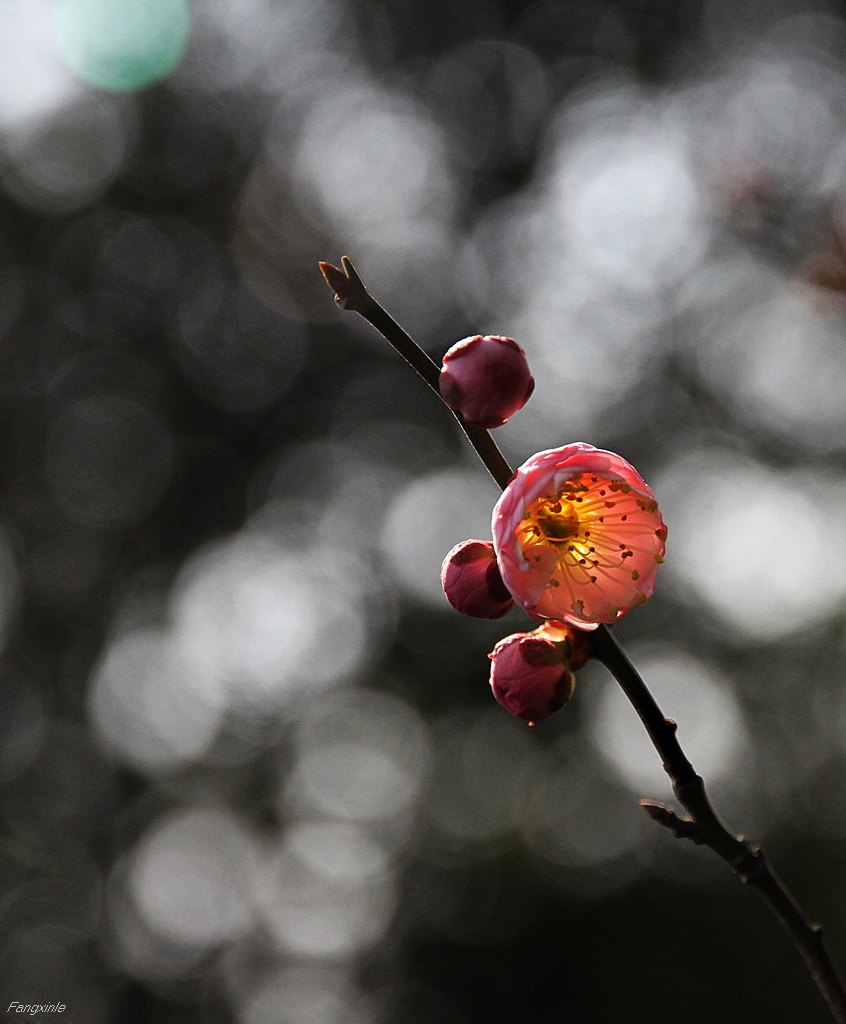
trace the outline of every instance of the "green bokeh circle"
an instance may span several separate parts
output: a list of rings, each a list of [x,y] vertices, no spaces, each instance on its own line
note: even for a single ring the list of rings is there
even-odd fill
[[[56,25],[59,54],[73,73],[90,84],[110,91],[129,91],[149,85],[163,78],[176,64],[184,51],[189,36],[190,18],[187,0],[59,0]]]

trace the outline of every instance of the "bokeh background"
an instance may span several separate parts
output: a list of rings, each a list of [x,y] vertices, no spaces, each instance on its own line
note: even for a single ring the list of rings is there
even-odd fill
[[[465,619],[446,605],[437,575],[446,550],[468,536],[487,538],[496,489],[439,402],[363,320],[335,309],[316,262],[351,254],[370,288],[435,358],[468,333],[509,333],[526,348],[538,386],[530,404],[496,435],[511,462],[576,439],[621,452],[655,488],[670,532],[655,598],[616,627],[733,827],[764,842],[780,871],[846,964],[846,19],[841,3],[780,0],[461,0],[4,0],[0,9],[0,935],[0,996],[8,1002],[63,1001],[71,1024],[434,1024],[827,1021],[826,1008],[774,919],[709,853],[678,842],[643,816],[638,797],[670,798],[659,762],[622,693],[589,665],[565,711],[531,730],[492,702],[486,654],[500,637],[527,626],[517,611],[495,623]]]

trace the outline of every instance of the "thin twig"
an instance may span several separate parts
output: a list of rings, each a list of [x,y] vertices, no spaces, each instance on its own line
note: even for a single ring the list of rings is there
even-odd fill
[[[653,801],[640,801],[648,815],[676,836],[710,848],[727,863],[737,876],[760,894],[796,946],[838,1024],[846,1024],[846,989],[823,941],[821,926],[811,923],[772,868],[761,848],[728,831],[718,818],[706,794],[703,780],[696,772],[678,742],[676,722],[667,719],[609,628],[601,624],[591,635],[592,655],[610,671],[635,709],[662,760],[675,794],[690,817],[684,819],[671,809]],[[353,310],[368,320],[439,395],[439,368],[371,296],[347,256],[342,258],[343,271],[326,262],[319,265],[341,308]],[[459,412],[451,410],[494,480],[504,489],[514,474],[487,431],[467,426]]]
[[[440,369],[422,348],[415,342],[369,293],[349,258],[345,256],[342,260],[343,271],[329,263],[321,262],[319,266],[327,282],[335,292],[335,301],[341,308],[355,311],[367,320],[396,350],[440,397],[439,383]],[[450,409],[452,413],[496,483],[503,490],[514,474],[488,431],[468,425],[459,411]]]

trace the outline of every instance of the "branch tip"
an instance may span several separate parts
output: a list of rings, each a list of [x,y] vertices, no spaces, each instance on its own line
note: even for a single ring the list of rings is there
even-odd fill
[[[352,281],[355,285],[363,291],[367,291],[363,282],[355,269],[351,259],[347,256],[343,256],[341,260],[344,271],[348,279]]]
[[[319,267],[327,283],[335,293],[335,301],[343,309],[348,309],[362,313],[372,301],[362,281],[348,257],[344,256],[342,262],[343,270],[326,261],[319,261]]]

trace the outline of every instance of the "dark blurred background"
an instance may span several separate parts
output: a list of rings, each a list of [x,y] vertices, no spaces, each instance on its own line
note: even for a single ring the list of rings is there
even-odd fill
[[[616,627],[732,826],[759,840],[846,964],[846,12],[840,3],[781,0],[462,1],[276,0],[4,0],[0,9],[0,603],[0,997],[21,1002],[62,1001],[69,1024],[513,1024],[824,1023],[828,1013],[794,950],[764,907],[709,853],[678,842],[643,816],[638,797],[670,798],[669,786],[632,710],[601,670],[586,669],[566,710],[531,730],[492,702],[486,654],[500,637],[527,626],[518,612],[495,623],[466,619],[448,607],[437,580],[442,556],[460,539],[488,536],[496,489],[437,400],[363,320],[335,309],[316,264],[349,253],[374,293],[435,358],[468,333],[509,333],[526,348],[538,386],[530,404],[496,435],[515,466],[536,451],[579,439],[621,452],[654,486],[670,533],[655,598]]]

